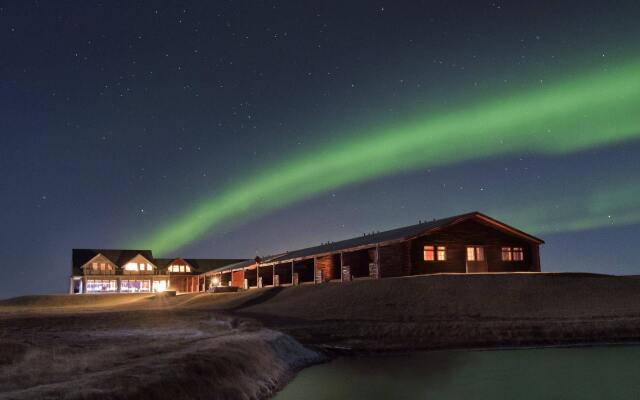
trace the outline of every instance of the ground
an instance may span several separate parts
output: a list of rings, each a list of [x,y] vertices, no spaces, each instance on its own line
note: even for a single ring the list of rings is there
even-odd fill
[[[473,347],[631,342],[640,340],[640,277],[619,277],[579,274],[506,274],[502,275],[440,275],[262,289],[238,293],[181,295],[176,297],[148,295],[33,296],[0,301],[0,398],[156,398],[160,397],[240,399],[265,398],[287,381],[297,369],[339,353],[394,351],[448,347]]]

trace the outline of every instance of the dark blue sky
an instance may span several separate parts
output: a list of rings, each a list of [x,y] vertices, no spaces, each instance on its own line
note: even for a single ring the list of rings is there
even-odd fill
[[[611,60],[637,59],[640,11],[638,2],[438,2],[416,1],[285,2],[229,1],[204,2],[168,1],[5,1],[0,6],[0,179],[1,297],[67,290],[72,247],[127,248],[133,238],[150,233],[168,219],[248,174],[298,151],[320,145],[339,132],[432,109],[483,99],[494,93],[518,90],[539,81],[570,77],[588,68],[607,69]],[[595,184],[623,177],[638,182],[640,141],[630,141],[555,157],[525,153],[388,176],[337,189],[262,216],[255,216],[212,232],[177,253],[192,257],[247,257],[301,247],[477,209],[499,217],[515,215],[525,199],[555,204],[561,211]],[[567,231],[561,226],[551,226],[543,233],[542,269],[549,271],[588,271],[618,274],[638,274],[636,248],[640,225],[628,220],[617,222],[614,214],[610,225]]]

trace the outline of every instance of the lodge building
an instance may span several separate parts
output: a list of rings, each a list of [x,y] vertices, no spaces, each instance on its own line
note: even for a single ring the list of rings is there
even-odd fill
[[[313,284],[334,281],[345,281],[442,273],[485,273],[540,272],[539,248],[544,241],[479,212],[474,212],[423,223],[317,246],[249,260],[219,259],[153,259],[151,250],[73,250],[72,274],[70,286],[70,293],[135,292],[148,292],[170,290],[181,292],[194,292],[212,290],[221,287],[243,289],[262,287]]]

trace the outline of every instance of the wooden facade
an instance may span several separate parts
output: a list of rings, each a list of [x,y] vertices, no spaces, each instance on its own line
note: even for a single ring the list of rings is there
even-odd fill
[[[210,271],[206,275],[216,277],[219,284],[242,288],[273,286],[284,286],[335,281],[345,281],[443,273],[497,273],[540,272],[539,247],[544,241],[480,213],[474,212],[437,221],[433,221],[372,235],[290,252],[280,255],[249,261],[218,270]],[[222,279],[223,274],[231,272],[231,279]],[[427,254],[427,249],[432,249],[433,260]]]
[[[365,279],[373,279],[441,273],[492,273],[541,272],[539,248],[544,241],[478,212],[465,214],[337,242],[252,260],[212,259],[153,259],[150,250],[73,250],[73,274],[70,287],[70,293],[93,291],[118,292],[173,290],[180,292],[202,292],[217,287],[245,289],[275,286],[285,286]]]

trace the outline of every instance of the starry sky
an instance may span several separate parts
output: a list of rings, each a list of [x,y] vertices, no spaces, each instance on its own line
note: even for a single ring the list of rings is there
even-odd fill
[[[249,258],[465,212],[479,210],[543,238],[542,269],[548,271],[583,271],[617,274],[640,274],[636,242],[640,234],[640,21],[640,2],[589,2],[423,1],[324,1],[320,2],[238,1],[15,1],[0,2],[0,251],[1,259],[0,298],[24,294],[64,292],[68,288],[71,248],[151,248],[156,256]]]

